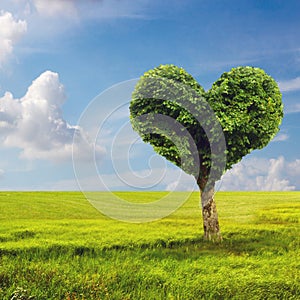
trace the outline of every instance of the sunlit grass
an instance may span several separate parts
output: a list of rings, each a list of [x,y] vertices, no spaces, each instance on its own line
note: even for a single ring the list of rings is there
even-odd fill
[[[300,299],[300,239],[299,235],[300,221],[300,192],[279,193],[253,192],[220,192],[216,194],[216,199],[224,241],[221,245],[203,242],[201,213],[199,206],[199,193],[193,193],[181,208],[168,217],[150,223],[134,224],[112,220],[98,212],[80,193],[4,193],[0,194],[0,299],[11,299],[12,295],[23,294],[23,300],[32,296],[36,299]],[[142,202],[158,200],[165,193],[118,193],[120,197],[129,201]],[[103,193],[103,197],[110,197],[110,193]],[[180,192],[175,197],[181,197]]]

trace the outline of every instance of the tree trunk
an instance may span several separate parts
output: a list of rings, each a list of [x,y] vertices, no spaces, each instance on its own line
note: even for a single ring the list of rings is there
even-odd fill
[[[216,204],[214,200],[214,187],[211,188],[207,190],[203,189],[200,186],[201,196],[202,214],[203,218],[204,236],[205,239],[211,241],[218,242],[222,241],[222,238],[220,230],[217,211]]]

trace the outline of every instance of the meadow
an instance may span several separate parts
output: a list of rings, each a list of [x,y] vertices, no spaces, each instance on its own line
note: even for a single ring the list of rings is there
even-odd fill
[[[0,192],[0,299],[66,299],[70,300],[81,299],[215,299],[300,299],[300,192],[217,192],[216,197],[221,229],[224,239],[222,243],[211,243],[203,240],[201,212],[199,208],[199,193],[192,193],[183,206],[168,217],[149,223],[133,224],[110,219],[99,212],[78,192]],[[118,194],[132,201],[153,201],[160,198],[164,193],[157,192],[123,193]],[[177,192],[178,197],[185,196],[184,193]],[[103,197],[110,197],[110,193],[103,193]]]

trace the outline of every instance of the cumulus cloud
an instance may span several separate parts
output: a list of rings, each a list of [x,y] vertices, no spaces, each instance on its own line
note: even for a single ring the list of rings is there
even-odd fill
[[[300,188],[300,160],[296,160],[291,162],[286,161],[284,157],[281,156],[275,159],[249,158],[243,160],[237,164],[222,177],[220,187],[221,190],[251,190],[274,191],[288,191],[295,190]]]
[[[0,100],[0,135],[2,138],[4,146],[21,149],[21,158],[32,160],[39,159],[49,160],[58,162],[67,160],[72,157],[73,139],[74,133],[76,136],[76,143],[74,147],[77,157],[83,160],[87,158],[85,153],[88,153],[93,145],[88,138],[81,128],[69,124],[63,119],[61,107],[66,98],[63,85],[60,83],[58,74],[50,71],[46,71],[33,81],[25,96],[20,99],[15,99],[11,93],[7,92]],[[104,151],[100,146],[96,146],[95,151],[100,154]]]
[[[26,21],[19,20],[15,20],[12,14],[8,12],[1,11],[0,14],[0,66],[13,51],[14,46],[17,41],[26,33],[27,29],[27,25]]]

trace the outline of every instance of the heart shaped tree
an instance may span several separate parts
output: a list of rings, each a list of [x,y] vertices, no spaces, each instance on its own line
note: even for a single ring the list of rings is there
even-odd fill
[[[214,197],[214,186],[216,181],[220,179],[222,175],[236,163],[253,150],[265,147],[278,131],[283,115],[282,95],[274,79],[258,68],[250,67],[237,67],[225,73],[215,82],[210,90],[206,92],[193,77],[183,69],[173,65],[162,65],[145,73],[138,82],[132,95],[130,106],[130,116],[133,129],[139,133],[143,141],[150,143],[156,152],[195,177],[201,193],[201,202],[204,231],[204,237],[209,240],[222,240]]]

